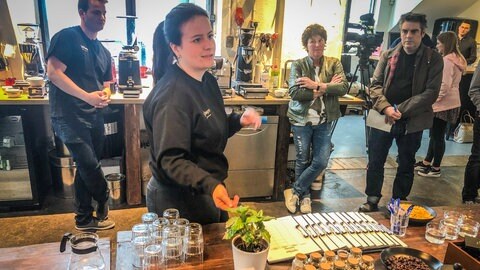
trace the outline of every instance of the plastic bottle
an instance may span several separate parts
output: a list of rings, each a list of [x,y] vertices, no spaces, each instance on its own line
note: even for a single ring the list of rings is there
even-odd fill
[[[261,82],[261,77],[264,70],[264,68],[263,64],[259,61],[258,60],[255,66],[255,72],[254,79],[254,83],[256,83],[260,84]]]
[[[273,65],[271,72],[271,81],[272,81],[271,85],[273,89],[277,89],[279,86],[279,78],[280,72],[277,65]]]
[[[292,262],[291,270],[303,270],[304,265],[307,259],[307,257],[305,254],[301,253],[297,253],[295,256],[295,257]]]
[[[270,89],[270,76],[269,72],[270,66],[265,64],[264,69],[261,75],[261,81],[262,87],[269,89]]]
[[[140,45],[140,65],[142,66],[146,66],[146,50],[145,45],[144,43],[140,41],[139,43]]]

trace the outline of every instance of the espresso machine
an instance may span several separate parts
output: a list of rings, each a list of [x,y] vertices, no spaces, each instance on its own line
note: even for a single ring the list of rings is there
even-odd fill
[[[236,93],[243,96],[245,98],[264,98],[268,93],[268,89],[264,88],[261,84],[252,83],[253,63],[254,53],[254,49],[252,46],[255,33],[255,28],[239,28],[239,46],[237,50],[236,74],[236,78],[234,82],[234,85]]]
[[[20,52],[22,56],[24,64],[24,77],[34,77],[38,76],[43,77],[45,74],[45,66],[44,59],[42,51],[40,47],[38,36],[39,32],[39,25],[35,24],[27,23],[17,24],[18,29],[22,38],[22,42],[19,45]]]
[[[215,56],[214,59],[214,64],[209,70],[214,76],[217,80],[220,89],[222,90],[231,88],[232,70],[232,66],[230,62],[226,58],[219,56]]]
[[[119,77],[118,84],[119,92],[123,93],[124,97],[137,97],[141,94],[142,86],[140,75],[140,64],[137,55],[139,48],[136,44],[136,40],[133,45],[126,45],[122,47],[122,50],[119,54],[118,64],[119,68]]]

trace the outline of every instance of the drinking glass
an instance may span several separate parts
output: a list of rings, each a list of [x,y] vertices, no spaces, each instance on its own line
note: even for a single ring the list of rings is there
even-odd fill
[[[150,233],[152,238],[152,242],[156,244],[161,245],[162,239],[163,228],[168,225],[169,225],[169,221],[165,218],[162,217],[158,218],[150,225]]]
[[[140,224],[135,224],[132,228],[132,236],[131,240],[133,241],[134,238],[141,236],[149,236],[150,234],[149,226],[148,225],[143,223],[138,223]]]
[[[443,244],[445,240],[446,234],[446,229],[443,222],[439,221],[430,221],[426,226],[425,239],[429,242],[435,244]]]
[[[451,216],[447,218],[444,218],[444,219],[440,221],[443,222],[446,231],[446,235],[445,239],[450,240],[456,240],[458,237],[459,232],[460,228],[460,223],[463,221],[457,216]]]
[[[147,246],[151,244],[151,240],[150,236],[136,236],[136,237],[132,239],[133,252],[132,254],[133,258],[132,263],[134,267],[138,268],[142,268],[143,266],[144,251]]]
[[[180,232],[180,236],[181,234],[182,238],[185,234],[185,230],[187,226],[188,224],[189,226],[189,221],[187,219],[183,218],[179,218],[175,220],[173,224],[177,226]]]
[[[390,219],[391,231],[396,235],[400,237],[404,236],[406,233],[406,229],[408,226],[409,220],[409,216],[403,211],[399,211],[398,213],[392,214],[391,215]]]
[[[337,260],[340,260],[346,263],[347,259],[348,259],[349,253],[347,250],[341,249],[337,251]]]
[[[161,254],[162,247],[161,245],[153,244],[151,244],[144,249],[144,254],[143,269],[146,270],[156,270],[165,269],[163,263],[162,252]]]
[[[465,216],[460,212],[453,210],[445,210],[444,213],[444,218],[454,218],[458,220],[460,225],[462,223]]]
[[[147,224],[152,224],[158,217],[157,213],[149,212],[144,214],[143,214],[141,218],[142,222],[142,223]]]
[[[162,252],[164,260],[164,263],[167,268],[180,266],[183,261],[183,251],[182,244],[183,240],[180,233],[180,229],[175,225],[168,225],[163,228],[162,239]]]
[[[164,210],[163,215],[163,217],[169,220],[170,224],[173,224],[174,220],[178,219],[180,217],[179,212],[178,210],[173,208],[169,208],[169,209]]]
[[[183,246],[184,262],[191,265],[201,265],[203,262],[204,246],[204,242],[202,228],[199,223],[191,223],[185,227],[185,234],[183,238]]]
[[[472,237],[476,237],[478,233],[480,227],[480,223],[470,218],[465,218],[460,226],[460,228],[459,235],[462,237],[468,236]]]

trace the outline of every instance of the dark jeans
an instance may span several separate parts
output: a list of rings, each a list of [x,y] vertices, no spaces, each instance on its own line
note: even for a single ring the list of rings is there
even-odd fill
[[[432,167],[440,167],[445,151],[445,135],[447,122],[443,120],[438,118],[434,118],[432,127],[430,130],[430,137],[428,150],[425,160],[431,163],[433,159]]]
[[[66,121],[62,118],[53,118],[52,125],[56,134],[64,143],[70,152],[77,167],[74,181],[75,199],[75,210],[76,216],[75,218],[77,225],[83,225],[89,223],[93,216],[92,198],[100,204],[104,204],[108,200],[109,192],[105,178],[99,162],[101,158],[105,136],[104,131],[103,119],[98,119],[92,128],[88,128],[81,124],[73,124]]]
[[[473,144],[471,150],[471,154],[465,169],[464,182],[464,186],[462,192],[462,197],[463,201],[473,201],[478,195],[478,189],[480,186],[480,117],[477,111],[474,123],[474,129]]]
[[[179,210],[181,217],[188,219],[191,222],[196,222],[202,224],[225,222],[228,218],[227,212],[221,210],[215,206],[212,196],[208,194],[196,194],[186,187],[167,185],[161,183],[153,177],[149,181],[147,188],[146,203],[148,211],[156,213],[160,216],[162,216],[164,209],[173,208]]]
[[[384,167],[388,154],[390,148],[394,139],[395,139],[398,149],[398,167],[394,181],[392,198],[406,199],[410,192],[413,184],[414,174],[415,155],[421,144],[422,131],[409,134],[397,133],[393,132],[389,133],[376,129],[372,128],[370,133],[368,155],[369,160],[366,179],[367,184],[365,192],[368,197],[374,197],[377,199],[371,202],[377,203],[380,198],[384,179]]]
[[[293,137],[296,150],[295,177],[296,181],[293,185],[293,192],[301,198],[310,197],[310,187],[313,182],[327,166],[331,151],[331,123],[324,123],[324,124],[305,126],[296,126],[292,125]]]

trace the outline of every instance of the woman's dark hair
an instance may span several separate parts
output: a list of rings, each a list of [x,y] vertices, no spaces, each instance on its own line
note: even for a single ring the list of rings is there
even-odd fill
[[[153,65],[152,69],[154,82],[155,84],[165,73],[167,68],[173,61],[172,57],[172,53],[170,48],[166,41],[164,31],[164,20],[156,27],[153,38]]]
[[[308,26],[307,26],[303,33],[301,38],[304,49],[307,50],[308,40],[314,36],[318,35],[322,37],[326,43],[327,39],[327,33],[324,27],[318,24],[312,24]]]
[[[160,23],[155,31],[153,41],[153,64],[154,80],[157,81],[163,76],[166,70],[173,62],[171,57],[176,57],[171,50],[169,43],[177,45],[181,45],[181,41],[182,35],[181,28],[183,24],[195,16],[202,16],[209,17],[208,13],[200,7],[191,3],[181,3],[172,9],[166,16],[165,21]]]

